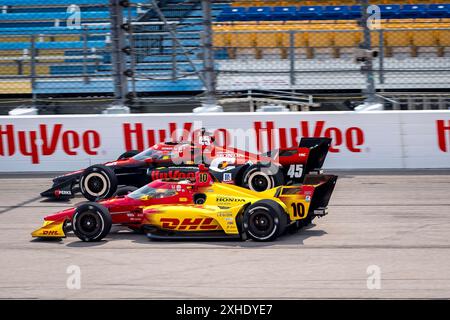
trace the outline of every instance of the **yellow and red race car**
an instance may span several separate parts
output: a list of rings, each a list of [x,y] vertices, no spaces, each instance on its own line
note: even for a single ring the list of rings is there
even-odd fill
[[[31,234],[35,237],[44,238],[63,238],[70,229],[83,241],[98,241],[107,236],[113,224],[123,225],[131,229],[144,231],[150,239],[203,238],[239,238],[243,240],[250,238],[257,241],[271,241],[284,233],[287,228],[297,229],[310,223],[313,218],[327,215],[327,206],[337,179],[335,175],[307,175],[303,184],[290,186],[281,186],[262,192],[258,192],[230,184],[216,182],[207,169],[203,168],[196,173],[195,179],[168,179],[156,180],[137,190],[127,194],[98,202],[88,202],[46,217],[43,226]]]

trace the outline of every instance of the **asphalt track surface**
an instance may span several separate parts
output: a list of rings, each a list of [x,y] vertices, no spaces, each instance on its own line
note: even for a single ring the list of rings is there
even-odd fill
[[[150,241],[143,235],[117,230],[104,241],[97,243],[82,243],[73,234],[61,241],[46,241],[32,240],[30,232],[41,225],[44,216],[67,207],[84,199],[78,197],[69,202],[44,202],[38,194],[50,185],[50,176],[0,175],[0,298],[62,299],[135,298],[140,299],[159,298],[192,299],[215,298],[285,298],[289,299],[310,298],[450,298],[450,171],[387,171],[383,172],[338,172],[340,176],[329,207],[329,215],[314,222],[312,226],[293,235],[287,235],[271,243],[224,241],[216,242],[200,241]],[[66,283],[69,276],[66,269],[72,265],[79,266],[81,271],[81,289],[68,289]],[[380,270],[380,289],[368,289],[368,267],[374,265]]]

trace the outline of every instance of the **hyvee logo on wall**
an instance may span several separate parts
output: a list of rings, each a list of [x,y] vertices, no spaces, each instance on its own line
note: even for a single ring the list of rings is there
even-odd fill
[[[30,157],[32,164],[39,164],[42,156],[52,156],[57,150],[61,150],[69,156],[77,156],[81,151],[88,155],[94,156],[98,154],[98,149],[100,146],[100,134],[94,130],[87,130],[82,132],[78,132],[73,130],[64,130],[63,124],[48,125],[44,124],[40,124],[37,130],[16,130],[15,126],[11,124],[0,125],[0,156],[12,156],[18,153],[26,157]]]
[[[61,151],[69,157],[73,157],[83,154],[91,156],[97,156],[102,146],[101,135],[98,131],[90,129],[82,131],[77,131],[65,128],[63,124],[39,124],[36,130],[18,130],[14,124],[2,124],[0,128],[0,156],[6,157],[19,154],[29,158],[32,164],[40,164],[43,157],[50,157],[57,151]],[[334,140],[329,152],[340,152],[344,149],[353,153],[362,153],[365,139],[363,130],[358,127],[337,127],[329,126],[326,121],[300,121],[298,127],[290,128],[278,127],[275,121],[254,121],[249,128],[241,129],[245,131],[249,129],[254,130],[256,141],[249,141],[261,152],[270,150],[279,147],[285,147],[296,146],[301,137],[329,137]],[[176,123],[168,123],[168,129],[146,129],[143,123],[122,123],[122,137],[116,137],[124,142],[124,150],[142,150],[157,143],[173,139],[180,140],[190,140],[198,129],[194,130],[194,123],[187,122],[178,127]],[[232,136],[234,130],[221,128],[213,131],[213,135],[221,137],[222,145],[230,146],[234,140]],[[181,135],[176,135],[178,129],[183,130]],[[264,142],[268,143],[263,147]]]
[[[261,135],[265,133],[269,143],[268,149],[272,150],[275,146],[270,143],[272,140],[268,138],[273,136],[276,130],[278,130],[279,136],[279,147],[283,148],[296,146],[301,137],[325,137],[332,138],[332,145],[330,148],[330,152],[340,152],[344,146],[349,151],[355,153],[362,152],[361,146],[364,144],[364,133],[362,129],[358,127],[343,128],[331,127],[327,126],[326,121],[300,121],[299,128],[276,128],[273,121],[269,121],[267,122],[255,122],[254,125],[255,132],[257,133],[257,141],[256,141],[258,150],[261,150]]]
[[[298,145],[298,141],[303,137],[328,137],[333,139],[332,147],[330,148],[330,152],[340,152],[343,148],[355,154],[361,152],[365,141],[364,132],[361,128],[357,127],[341,128],[327,126],[326,121],[299,121],[299,128],[290,128],[276,127],[275,122],[271,121],[263,122],[257,121],[253,123],[253,128],[256,138],[256,147],[259,152],[269,151],[277,147],[285,148]],[[194,136],[193,123],[184,123],[182,127],[184,134],[178,137],[175,135],[177,128],[176,123],[169,123],[169,135],[164,129],[145,129],[144,123],[125,123],[123,126],[124,144],[126,150],[142,150],[159,142],[165,142],[167,138],[172,137],[176,140],[193,140],[192,136]],[[231,146],[234,139],[230,136],[232,131],[222,128],[211,132],[222,141],[221,146]],[[263,141],[267,141],[266,150],[263,147]],[[273,138],[278,136],[278,142]]]
[[[437,120],[436,122],[437,128],[437,132],[439,149],[444,152],[448,152],[450,149],[450,120],[444,121],[446,120]]]

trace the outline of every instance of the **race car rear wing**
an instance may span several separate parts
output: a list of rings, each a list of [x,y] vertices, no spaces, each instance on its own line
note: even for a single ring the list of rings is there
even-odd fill
[[[320,216],[328,214],[326,211],[329,201],[334,190],[337,179],[337,175],[326,175],[320,174],[318,175],[306,175],[304,181],[304,185],[313,185],[315,186],[313,195],[310,206],[309,213],[315,216]]]
[[[320,170],[322,167],[325,160],[330,147],[332,139],[330,138],[301,138],[299,145],[300,148],[309,148],[309,156],[306,164],[304,168],[304,172],[312,172],[315,170]]]

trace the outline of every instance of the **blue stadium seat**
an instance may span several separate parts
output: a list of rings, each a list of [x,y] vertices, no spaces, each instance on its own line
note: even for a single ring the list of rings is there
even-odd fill
[[[338,20],[347,19],[348,15],[348,7],[346,6],[326,6],[322,12],[322,19],[331,20]]]
[[[428,18],[445,18],[450,17],[450,4],[432,4],[428,6],[427,15]]]
[[[79,29],[63,27],[43,27],[45,28],[39,27],[0,27],[0,31],[2,35],[21,35],[44,34],[51,34],[78,35],[82,33],[86,30],[90,33],[97,33],[95,34],[104,33],[108,33],[110,29],[92,26],[89,26],[84,29]]]
[[[400,5],[381,5],[379,6],[380,8],[381,18],[384,19],[394,19],[399,18],[400,10],[401,9]]]
[[[400,11],[399,17],[402,18],[425,18],[426,16],[426,12],[427,6],[425,5],[419,4],[415,4],[413,5],[403,5]]]
[[[49,20],[53,21],[56,19],[64,20],[70,17],[71,13],[61,12],[55,12],[51,13],[49,12],[43,13],[39,13],[34,12],[30,13],[0,13],[0,21],[28,21],[45,20]],[[109,11],[101,11],[99,12],[81,12],[81,19],[107,19],[109,16]]]
[[[266,20],[270,20],[271,14],[272,12],[271,7],[249,7],[246,13],[247,20],[253,21],[258,20],[262,21]]]
[[[297,7],[293,6],[286,6],[284,7],[275,7],[273,11],[272,12],[272,19],[275,20],[292,20],[296,18],[296,15]]]
[[[77,49],[83,49],[85,44],[81,41],[68,41],[66,42],[36,42],[36,49],[45,50],[56,50]],[[0,50],[17,50],[30,49],[32,43],[28,42],[2,42],[0,45]],[[106,45],[104,41],[87,41],[86,45],[88,49],[97,48],[104,48]]]
[[[361,18],[361,6],[359,5],[353,5],[349,7],[348,12],[348,19],[357,19]]]
[[[109,5],[109,0],[0,0],[0,6],[37,6],[41,5],[44,6],[68,6],[73,4],[78,5],[105,5],[105,6]],[[138,0],[128,0],[132,3],[141,3],[146,1]]]
[[[240,21],[245,20],[246,10],[244,7],[231,7],[227,8],[224,8],[224,9],[219,15],[217,19],[219,21]]]
[[[296,16],[298,20],[316,20],[321,18],[322,14],[322,7],[320,6],[301,6],[297,12]]]

